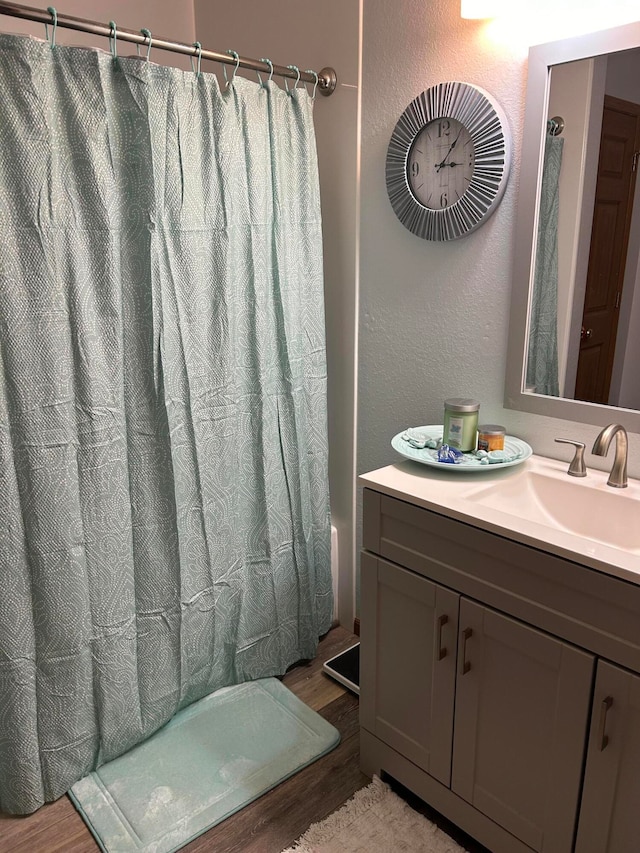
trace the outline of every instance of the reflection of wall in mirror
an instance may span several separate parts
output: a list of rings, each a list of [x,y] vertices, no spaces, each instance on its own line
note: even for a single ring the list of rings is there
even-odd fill
[[[560,206],[558,228],[558,337],[560,395],[569,398],[574,396],[596,179],[604,94],[640,103],[640,50],[592,59],[588,59],[556,66],[552,69],[548,116],[561,115],[565,121],[563,162],[560,183]],[[640,410],[640,373],[636,369],[640,356],[640,185],[638,180],[637,184],[616,351],[609,404]]]

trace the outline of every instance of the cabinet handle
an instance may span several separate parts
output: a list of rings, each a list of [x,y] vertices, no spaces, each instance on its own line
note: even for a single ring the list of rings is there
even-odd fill
[[[467,626],[462,633],[462,646],[461,655],[460,674],[463,675],[469,672],[471,668],[471,664],[466,658],[466,645],[467,641],[473,634],[473,629]]]
[[[613,699],[610,695],[603,699],[601,706],[601,714],[599,728],[600,751],[604,750],[608,744],[609,739],[605,732],[606,728],[606,724],[607,714],[613,703]]]
[[[447,653],[446,647],[442,645],[442,634],[443,628],[448,622],[448,614],[441,614],[438,619],[437,646],[437,660],[439,661],[446,657]]]

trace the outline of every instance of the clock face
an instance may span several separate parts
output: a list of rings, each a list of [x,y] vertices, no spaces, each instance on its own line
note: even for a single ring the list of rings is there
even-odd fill
[[[385,170],[387,189],[392,208],[404,226],[417,236],[430,241],[447,241],[466,236],[485,222],[497,207],[506,187],[510,164],[510,143],[508,125],[500,107],[487,92],[474,85],[455,81],[439,84],[424,91],[407,106],[396,124],[388,146]]]
[[[410,150],[407,165],[407,179],[412,192],[418,201],[430,210],[441,210],[460,200],[467,190],[472,180],[475,160],[473,141],[469,132],[463,124],[454,118],[438,118],[428,123],[417,135]]]

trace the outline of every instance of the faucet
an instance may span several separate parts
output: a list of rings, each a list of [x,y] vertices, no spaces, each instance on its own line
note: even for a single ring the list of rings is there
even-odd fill
[[[616,445],[613,465],[607,483],[610,486],[621,488],[627,487],[627,453],[628,443],[626,429],[620,424],[610,424],[603,429],[597,437],[593,445],[592,454],[599,456],[606,456],[612,438],[616,436]]]
[[[558,443],[562,443],[569,444],[575,447],[575,453],[567,471],[568,475],[578,477],[586,477],[587,473],[584,458],[585,443],[563,438],[557,438],[554,440]]]

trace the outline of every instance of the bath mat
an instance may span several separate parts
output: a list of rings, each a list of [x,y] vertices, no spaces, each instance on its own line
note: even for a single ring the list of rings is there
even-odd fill
[[[340,739],[339,732],[273,677],[222,689],[186,708],[149,739],[76,783],[68,794],[103,851],[107,853],[171,853],[334,748]]]
[[[397,853],[402,850],[411,853],[464,853],[463,848],[433,823],[412,809],[383,782],[375,775],[372,783],[359,791],[343,806],[324,820],[311,826],[297,842],[282,853],[362,853],[369,850],[378,853]]]

